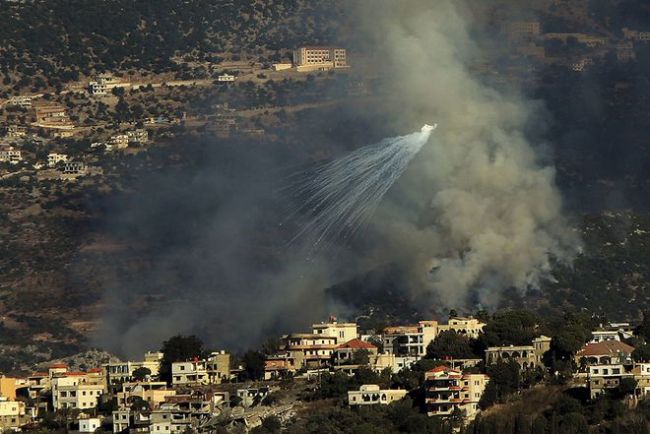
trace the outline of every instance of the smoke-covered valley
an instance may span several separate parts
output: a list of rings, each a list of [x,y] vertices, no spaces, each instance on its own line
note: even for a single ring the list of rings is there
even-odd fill
[[[570,263],[581,243],[563,209],[562,196],[556,185],[551,148],[543,139],[548,118],[541,102],[530,99],[516,86],[491,86],[469,69],[478,60],[491,56],[477,40],[493,39],[475,28],[468,10],[457,2],[407,2],[356,3],[349,9],[361,24],[350,43],[364,54],[364,66],[378,74],[371,100],[340,104],[336,109],[318,108],[291,116],[273,139],[250,140],[185,137],[173,145],[175,152],[183,153],[186,163],[139,176],[128,193],[123,193],[100,205],[104,218],[98,227],[129,247],[103,281],[105,312],[94,342],[122,354],[137,355],[147,341],[155,348],[161,340],[175,333],[198,333],[211,345],[242,349],[274,334],[302,327],[331,313],[344,316],[354,314],[343,299],[329,298],[323,289],[391,263],[400,269],[400,286],[425,314],[434,316],[452,308],[498,307],[504,290],[536,288],[551,268],[550,258]],[[304,167],[315,159],[340,155],[355,147],[371,144],[384,137],[408,133],[434,121],[441,125],[397,185],[391,191],[368,226],[351,242],[307,255],[305,246],[286,243],[299,228],[280,224],[298,205],[282,194],[287,177],[297,167]]]

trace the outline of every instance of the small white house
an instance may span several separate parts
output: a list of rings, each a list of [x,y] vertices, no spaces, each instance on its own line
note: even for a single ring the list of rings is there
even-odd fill
[[[101,422],[99,418],[87,418],[83,419],[79,419],[79,433],[94,433],[101,426]]]

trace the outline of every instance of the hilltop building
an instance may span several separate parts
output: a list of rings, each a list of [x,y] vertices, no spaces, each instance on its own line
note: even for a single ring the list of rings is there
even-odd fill
[[[293,51],[293,64],[299,72],[322,70],[326,70],[336,68],[344,68],[348,67],[347,60],[347,53],[345,49],[333,47],[313,46],[302,46]]]

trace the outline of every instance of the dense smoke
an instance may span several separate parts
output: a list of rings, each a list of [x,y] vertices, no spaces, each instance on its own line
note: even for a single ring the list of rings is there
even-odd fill
[[[367,27],[377,32],[375,51],[378,55],[376,65],[387,69],[386,76],[395,78],[387,83],[391,106],[401,107],[402,119],[441,123],[430,145],[420,155],[419,162],[402,181],[397,200],[385,207],[380,232],[392,244],[388,250],[398,253],[404,263],[410,264],[414,276],[422,286],[439,295],[446,306],[462,306],[471,300],[490,306],[497,305],[499,292],[507,287],[525,288],[539,279],[549,267],[549,254],[567,261],[578,246],[578,240],[563,217],[560,193],[554,183],[554,169],[542,163],[536,150],[526,138],[526,128],[533,122],[541,122],[539,106],[518,96],[515,89],[496,91],[470,74],[470,67],[481,63],[486,57],[470,37],[466,13],[456,1],[383,2],[380,8],[374,1]]]
[[[418,129],[424,124],[439,123],[438,129],[378,210],[367,232],[355,245],[305,260],[302,246],[285,246],[286,234],[279,231],[278,224],[284,220],[285,199],[275,194],[287,173],[277,169],[301,161],[293,149],[284,155],[269,143],[206,144],[183,152],[198,152],[198,164],[181,173],[163,172],[140,182],[138,195],[108,205],[110,230],[135,245],[146,245],[146,253],[134,248],[133,261],[149,260],[135,272],[120,272],[106,283],[108,310],[96,343],[123,355],[136,356],[146,347],[156,348],[162,340],[176,333],[198,333],[210,345],[238,349],[257,344],[269,335],[303,327],[343,308],[323,298],[323,288],[383,264],[396,263],[409,270],[410,284],[435,307],[473,308],[478,303],[495,306],[504,287],[524,288],[536,282],[549,269],[549,255],[568,261],[579,242],[562,215],[561,197],[554,183],[554,170],[540,159],[541,152],[527,140],[529,125],[541,121],[539,106],[518,96],[515,89],[497,91],[470,74],[470,67],[486,57],[469,35],[470,20],[458,1],[377,1],[355,3],[353,8],[359,27],[354,30],[355,44],[371,57],[368,72],[379,75],[381,84],[369,109],[354,113],[340,108],[335,115],[365,117],[367,125],[356,125],[354,145],[374,144],[373,129],[394,136]],[[325,149],[353,141],[351,133],[332,137],[332,126],[345,125],[345,119],[322,118],[309,120],[309,146]]]

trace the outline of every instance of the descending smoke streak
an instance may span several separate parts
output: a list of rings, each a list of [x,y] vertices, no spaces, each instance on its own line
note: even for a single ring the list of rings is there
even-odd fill
[[[429,138],[436,126],[425,125],[420,131],[408,135],[384,139],[379,143],[361,148],[343,157],[320,166],[315,171],[300,177],[293,187],[296,199],[305,200],[296,212],[307,217],[307,222],[298,232],[291,241],[307,235],[314,238],[314,247],[325,241],[346,240],[353,236],[374,212],[384,196],[400,177],[416,154],[420,151]]]

